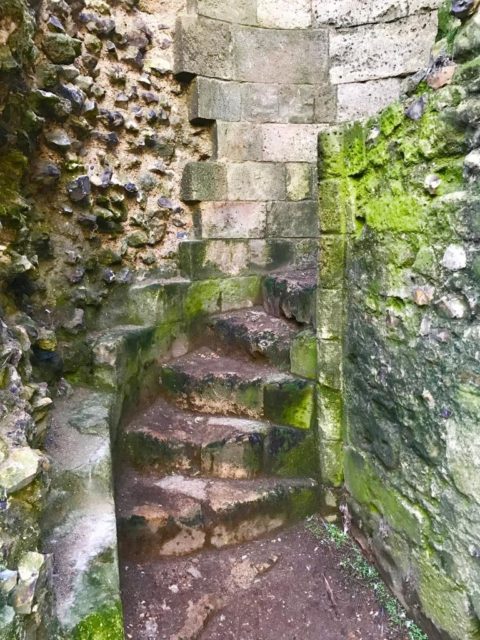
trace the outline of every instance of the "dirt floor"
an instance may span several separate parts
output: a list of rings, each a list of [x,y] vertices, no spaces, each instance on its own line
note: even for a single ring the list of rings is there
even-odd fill
[[[126,564],[121,567],[127,638],[135,640],[409,640],[405,630],[390,629],[386,613],[382,611],[371,590],[340,566],[343,552],[317,538],[301,523],[260,540],[220,550],[206,550],[194,556],[150,560],[142,564]]]

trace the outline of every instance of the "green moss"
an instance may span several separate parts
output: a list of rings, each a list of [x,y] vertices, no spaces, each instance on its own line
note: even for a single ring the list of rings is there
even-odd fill
[[[302,429],[311,429],[314,413],[314,394],[313,385],[303,380],[296,380],[282,383],[271,384],[266,386],[264,392],[264,410],[266,418],[277,424],[296,427]]]
[[[123,618],[121,606],[119,603],[113,606],[104,608],[90,615],[80,622],[75,628],[72,633],[73,640],[124,640]]]
[[[318,497],[315,491],[311,489],[303,489],[300,491],[296,492],[292,498],[290,509],[290,517],[296,520],[304,518],[318,511],[319,503]]]
[[[293,341],[290,350],[290,355],[291,369],[292,373],[309,379],[315,379],[317,366],[317,353],[316,338],[313,332],[307,330],[297,335]]]
[[[425,217],[424,205],[416,197],[406,194],[396,193],[382,195],[366,204],[364,209],[366,221],[369,227],[377,231],[415,232],[421,230],[423,226]]]
[[[9,219],[15,219],[21,211],[25,209],[26,203],[20,195],[22,180],[27,167],[27,159],[20,151],[12,150],[2,155],[0,159],[0,217],[6,217]]]
[[[273,468],[274,473],[286,477],[306,477],[317,478],[319,473],[318,464],[318,447],[314,433],[311,431],[301,443],[287,451],[279,452],[276,456]]]
[[[379,124],[380,130],[383,135],[388,136],[401,125],[405,118],[405,107],[400,102],[396,102],[383,111],[379,119]]]

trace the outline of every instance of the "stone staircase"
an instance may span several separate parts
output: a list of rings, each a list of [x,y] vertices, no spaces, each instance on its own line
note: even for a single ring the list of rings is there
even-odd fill
[[[134,416],[121,432],[116,487],[117,516],[121,565],[131,569],[122,573],[123,598],[133,598],[140,578],[158,560],[201,553],[253,540],[319,510],[320,502],[314,428],[316,355],[311,312],[314,306],[315,283],[314,274],[309,272],[291,272],[287,274],[271,274],[264,279],[262,306],[212,315],[194,342],[193,350],[164,364],[161,368],[159,395],[151,405]]]

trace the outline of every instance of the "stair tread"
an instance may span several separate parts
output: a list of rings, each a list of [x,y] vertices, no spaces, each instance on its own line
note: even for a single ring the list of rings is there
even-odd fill
[[[229,416],[201,414],[197,412],[187,410],[172,404],[163,398],[158,398],[152,405],[139,414],[126,426],[125,431],[126,435],[140,432],[153,438],[167,442],[191,443],[195,445],[204,446],[220,441],[257,434],[266,434],[271,428],[296,429],[292,427],[282,427],[266,421]]]
[[[217,352],[206,346],[199,349],[168,363],[164,368],[180,371],[194,379],[217,378],[215,377],[228,378],[234,377],[246,382],[261,379],[266,382],[293,378],[291,376],[266,363],[248,358],[234,357]]]
[[[273,337],[277,340],[291,340],[301,329],[297,323],[284,318],[280,318],[270,315],[261,307],[254,307],[254,308],[230,312],[213,316],[209,324],[214,327],[230,326],[236,328],[244,334],[247,334],[260,341],[264,337]]]
[[[312,289],[317,287],[317,270],[312,268],[313,269],[307,269],[277,272],[270,273],[267,277],[281,282],[285,282],[288,287],[302,289]]]
[[[266,478],[242,480],[198,477],[190,477],[178,474],[160,477],[153,474],[139,473],[133,470],[125,471],[122,475],[121,485],[118,490],[117,499],[120,516],[126,518],[137,516],[146,518],[157,517],[162,513],[175,518],[190,519],[198,515],[200,509],[206,508],[210,514],[218,515],[229,512],[235,508],[262,501],[279,494],[287,495],[302,489],[315,489],[318,484],[311,478]]]

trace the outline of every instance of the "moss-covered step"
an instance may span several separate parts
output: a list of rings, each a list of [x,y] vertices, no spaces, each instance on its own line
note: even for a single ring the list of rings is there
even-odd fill
[[[220,278],[261,274],[281,268],[292,269],[297,265],[303,264],[308,260],[312,261],[318,241],[310,239],[289,240],[289,239],[199,239],[185,241],[180,244],[178,262],[181,275],[194,281],[212,278]]]
[[[279,317],[283,317],[296,320],[298,323],[315,326],[317,275],[315,269],[305,269],[279,273],[271,273],[263,279],[263,305],[267,313]]]
[[[294,461],[298,459],[292,450],[303,445],[308,433],[304,430],[280,426],[262,421],[224,416],[210,416],[182,410],[160,397],[148,408],[135,417],[125,428],[122,440],[122,455],[136,468],[143,469],[147,468],[164,473],[180,472],[189,475],[201,473],[213,477],[236,479],[246,479],[267,473],[315,475],[315,469],[305,474],[305,464],[294,466]]]
[[[124,470],[117,491],[117,503],[121,553],[128,558],[151,556],[178,556],[188,554],[209,546],[218,548],[251,540],[283,526],[287,523],[309,515],[318,509],[318,487],[315,481],[308,479],[279,479],[227,480],[189,477],[181,475],[173,475],[160,478],[150,475],[142,475],[132,470]]]
[[[172,397],[181,406],[205,413],[234,415],[271,420],[277,424],[305,429],[311,429],[314,410],[313,384],[309,381],[281,372],[268,364],[241,357],[234,358],[212,350],[206,346],[196,351],[163,366],[161,370],[161,380],[164,391]]]
[[[211,333],[208,339],[212,339],[214,344],[219,340],[224,344],[233,347],[237,347],[254,357],[264,359],[283,369],[290,370],[290,350],[294,339],[301,329],[295,322],[269,315],[260,306],[252,309],[247,309],[214,316],[209,322]]]

